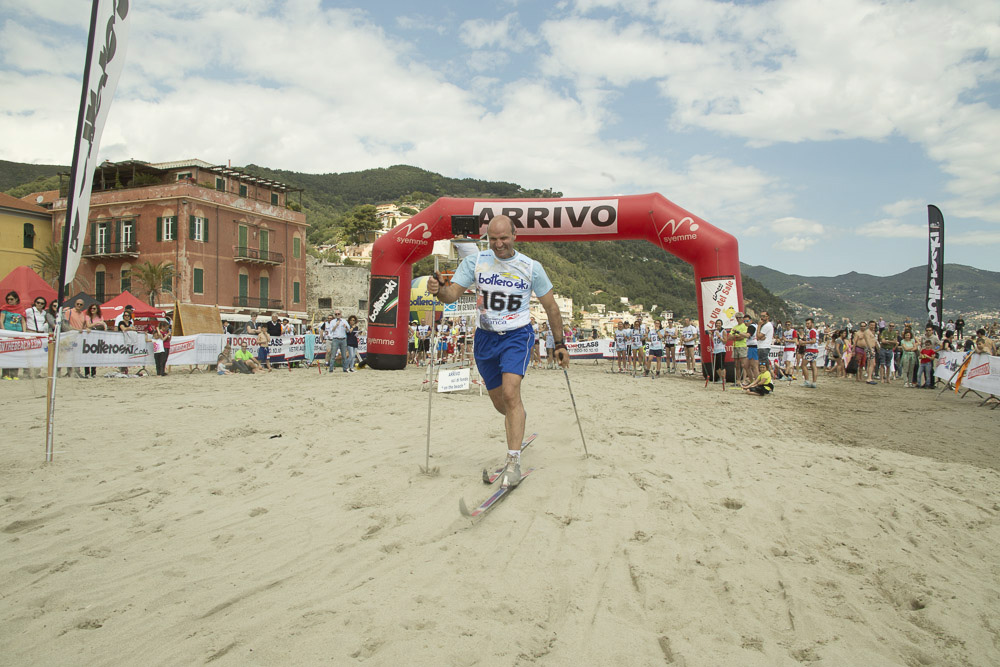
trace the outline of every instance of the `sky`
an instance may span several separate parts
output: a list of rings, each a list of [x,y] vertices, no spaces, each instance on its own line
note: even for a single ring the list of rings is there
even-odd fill
[[[189,158],[315,173],[345,172],[406,163],[452,177],[510,181],[528,188],[551,188],[569,197],[601,197],[656,192],[738,238],[742,261],[802,275],[835,275],[852,271],[886,276],[927,262],[927,204],[937,205],[945,215],[945,260],[996,271],[1000,269],[1000,6],[996,0],[791,0],[718,2],[711,0],[566,0],[557,2],[440,0],[434,3],[312,0],[130,0],[131,30],[124,70],[102,140],[100,159],[160,162]],[[47,164],[71,163],[90,13],[86,0],[0,0],[0,159]]]

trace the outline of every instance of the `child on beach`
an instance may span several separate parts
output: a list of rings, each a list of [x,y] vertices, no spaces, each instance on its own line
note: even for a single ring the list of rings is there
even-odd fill
[[[774,387],[771,375],[765,363],[759,362],[758,367],[759,373],[756,379],[750,383],[745,383],[741,385],[745,393],[762,396],[768,395],[772,392]]]

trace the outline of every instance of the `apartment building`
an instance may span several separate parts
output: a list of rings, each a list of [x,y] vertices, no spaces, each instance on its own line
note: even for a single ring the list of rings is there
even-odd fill
[[[95,174],[85,247],[79,271],[97,300],[105,301],[128,289],[145,299],[150,290],[137,282],[132,272],[138,264],[170,262],[174,272],[164,280],[155,305],[169,308],[174,302],[217,305],[223,313],[245,314],[261,311],[287,313],[292,317],[305,317],[307,302],[305,248],[307,225],[300,203],[288,199],[302,190],[269,179],[255,177],[244,171],[195,159],[154,164],[135,160],[101,163]],[[60,240],[66,215],[67,197],[61,196],[52,203],[53,235]]]

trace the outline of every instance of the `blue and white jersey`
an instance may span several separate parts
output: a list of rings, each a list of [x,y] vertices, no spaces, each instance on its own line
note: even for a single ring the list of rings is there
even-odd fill
[[[647,334],[648,341],[650,350],[662,350],[664,347],[662,333],[663,332],[654,328],[650,328]]]
[[[473,287],[477,295],[477,308],[479,312],[479,327],[491,331],[504,332],[530,325],[529,307],[531,294],[542,296],[551,291],[552,285],[541,265],[518,251],[508,260],[497,258],[492,250],[485,250],[464,258],[451,281],[467,288]]]
[[[644,337],[647,330],[645,325],[640,325],[640,328],[632,328],[632,338],[631,343],[633,351],[642,347]]]
[[[678,340],[678,335],[677,328],[669,326],[662,329],[662,334],[665,344],[673,346],[677,344]]]
[[[626,345],[627,335],[626,330],[620,329],[615,331],[615,343],[616,351],[624,352],[626,349]]]

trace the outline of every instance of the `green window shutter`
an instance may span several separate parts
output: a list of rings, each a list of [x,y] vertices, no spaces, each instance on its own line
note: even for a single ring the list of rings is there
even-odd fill
[[[193,292],[198,294],[202,294],[204,290],[204,273],[203,269],[194,268],[193,272],[194,286]]]
[[[189,215],[189,239],[193,240],[195,239],[196,225],[196,219],[194,215]]]
[[[157,217],[156,228],[156,241],[159,242],[163,240],[163,217]]]
[[[207,243],[209,240],[209,222],[207,218],[202,219],[203,225],[202,224],[203,229],[203,241]]]
[[[97,223],[91,223],[91,249],[95,248],[97,244]]]
[[[293,282],[293,303],[300,303],[300,282]]]
[[[299,237],[293,237],[293,258],[299,258],[301,253],[301,241]]]

